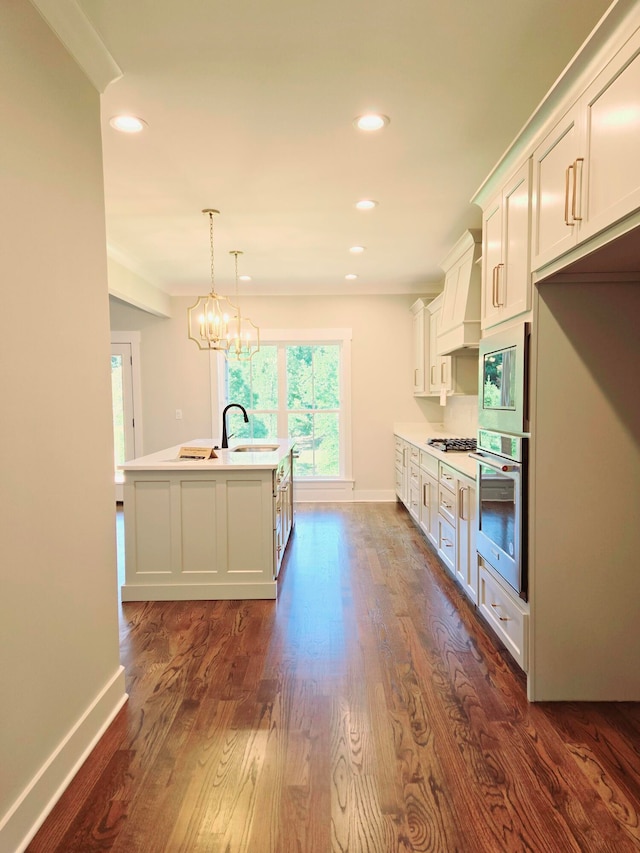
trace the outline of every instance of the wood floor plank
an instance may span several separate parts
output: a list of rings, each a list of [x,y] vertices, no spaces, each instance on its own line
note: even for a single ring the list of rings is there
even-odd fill
[[[528,704],[524,677],[450,577],[400,504],[299,505],[297,523],[280,577],[277,601],[127,603],[122,606],[121,645],[130,699],[29,846],[30,853],[416,853],[629,853],[640,850],[640,704]]]

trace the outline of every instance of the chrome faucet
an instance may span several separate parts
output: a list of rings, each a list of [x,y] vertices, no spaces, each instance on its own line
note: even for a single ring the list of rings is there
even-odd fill
[[[235,407],[240,409],[243,414],[245,423],[250,422],[245,408],[241,405],[236,403],[229,403],[224,409],[222,415],[222,421],[223,427],[221,449],[228,449],[228,438],[232,437],[232,435],[228,435],[227,430],[227,422],[226,417],[228,410]]]

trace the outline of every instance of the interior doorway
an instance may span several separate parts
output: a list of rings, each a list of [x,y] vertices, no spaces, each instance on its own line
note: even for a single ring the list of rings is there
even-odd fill
[[[114,479],[116,491],[116,501],[122,501],[124,477],[118,466],[128,459],[141,455],[142,451],[139,438],[140,430],[137,401],[137,341],[131,339],[133,333],[127,333],[128,341],[122,333],[116,339],[116,335],[112,333],[111,352],[111,370],[114,438]]]

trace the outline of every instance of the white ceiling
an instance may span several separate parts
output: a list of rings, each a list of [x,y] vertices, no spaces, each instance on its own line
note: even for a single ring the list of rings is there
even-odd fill
[[[346,293],[413,292],[442,277],[439,263],[466,227],[480,226],[480,211],[468,201],[609,5],[602,0],[302,0],[77,0],[124,75],[104,92],[102,106],[107,232],[112,255],[170,294],[193,294],[209,290],[209,232],[202,208],[215,207],[222,212],[215,222],[216,284],[223,293],[233,289],[233,249],[244,250],[239,271],[253,277],[240,293]],[[108,118],[121,112],[136,114],[149,124],[143,135],[120,134],[109,127]],[[391,117],[388,128],[367,136],[353,127],[353,118],[373,109]],[[356,212],[354,202],[363,197],[376,199],[380,205],[371,212]],[[368,247],[363,256],[353,257],[347,249],[356,243]],[[358,273],[357,282],[345,282],[346,273]]]

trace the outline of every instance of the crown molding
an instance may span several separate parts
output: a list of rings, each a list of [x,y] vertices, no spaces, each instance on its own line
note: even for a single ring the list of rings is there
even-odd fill
[[[123,73],[93,26],[75,0],[31,0],[32,4],[81,68],[99,93],[103,93],[109,84],[123,76]]]

